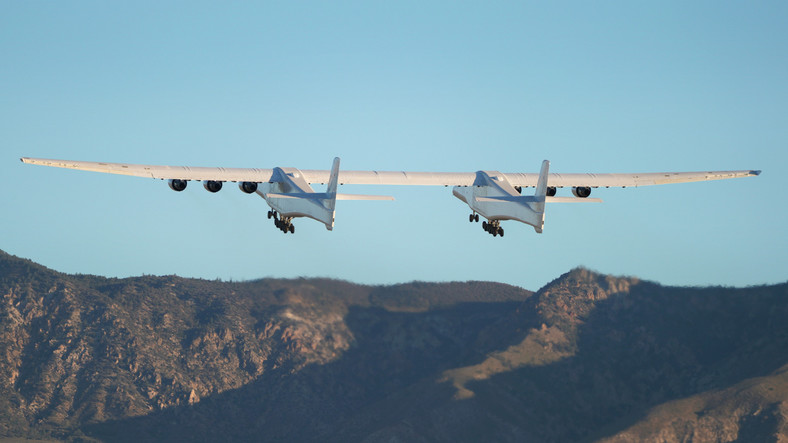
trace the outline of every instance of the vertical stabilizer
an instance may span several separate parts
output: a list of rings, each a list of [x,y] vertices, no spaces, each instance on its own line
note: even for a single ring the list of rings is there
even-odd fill
[[[542,164],[541,169],[536,187],[535,194],[533,194],[537,197],[545,197],[547,192],[547,182],[549,171],[549,167],[550,163],[548,160],[544,160]]]
[[[545,203],[547,191],[549,168],[550,162],[547,160],[543,160],[534,195],[536,202],[530,205],[530,208],[534,211],[535,221],[532,225],[537,233],[542,233],[544,225],[545,209]]]
[[[324,201],[324,207],[328,210],[330,217],[330,223],[325,222],[327,230],[333,230],[335,209],[337,196],[338,180],[340,161],[340,157],[335,157],[332,166],[326,192],[326,198]]]
[[[340,161],[340,157],[335,157],[332,166],[328,183],[327,190],[327,194],[332,197],[335,197],[337,191],[338,185],[338,177]]]

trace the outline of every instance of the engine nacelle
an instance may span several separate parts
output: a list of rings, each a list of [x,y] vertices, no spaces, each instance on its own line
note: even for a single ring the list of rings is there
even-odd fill
[[[187,186],[187,182],[186,180],[178,179],[169,179],[168,182],[169,187],[173,190],[179,192],[184,190]]]
[[[546,192],[546,196],[548,196],[552,197],[556,195],[557,191],[556,187],[547,187]]]
[[[259,185],[255,182],[239,182],[239,188],[245,193],[249,194],[253,193],[257,190],[258,186]]]
[[[591,192],[591,188],[589,187],[573,187],[572,189],[572,193],[575,197],[582,198],[588,198]]]
[[[224,184],[220,181],[206,180],[207,181],[203,181],[203,185],[206,190],[213,193],[217,192],[222,189],[222,184]]]

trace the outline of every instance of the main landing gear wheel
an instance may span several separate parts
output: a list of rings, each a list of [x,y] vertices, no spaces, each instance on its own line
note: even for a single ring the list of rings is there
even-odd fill
[[[292,222],[292,217],[283,217],[279,218],[277,213],[274,211],[269,211],[269,219],[273,217],[274,225],[282,232],[286,234],[288,233],[294,234],[295,228]]]
[[[485,221],[482,222],[482,227],[484,231],[490,234],[495,237],[497,236],[504,237],[504,231],[502,227],[500,227],[500,220],[494,220],[489,222]]]

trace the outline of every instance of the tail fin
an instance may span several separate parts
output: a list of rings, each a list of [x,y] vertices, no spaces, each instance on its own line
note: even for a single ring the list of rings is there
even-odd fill
[[[548,160],[544,160],[542,164],[541,170],[539,176],[534,195],[537,197],[545,197],[547,192],[547,182],[549,171],[549,167],[550,163]]]
[[[338,178],[340,162],[340,158],[335,156],[332,166],[326,192],[326,198],[324,201],[325,208],[329,211],[331,218],[331,223],[326,223],[326,227],[329,231],[333,229],[335,208],[337,198]]]
[[[327,194],[331,195],[335,195],[337,191],[338,185],[338,177],[340,161],[340,157],[335,157],[332,166],[328,183],[327,190]]]
[[[547,191],[547,185],[550,161],[544,159],[540,172],[535,191],[534,198],[538,201],[530,205],[530,207],[534,212],[537,219],[536,222],[532,224],[537,233],[542,233],[544,225],[545,211],[545,202]]]

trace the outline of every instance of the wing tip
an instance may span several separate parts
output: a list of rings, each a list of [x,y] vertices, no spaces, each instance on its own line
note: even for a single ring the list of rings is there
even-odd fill
[[[760,175],[762,171],[760,170],[751,170],[750,173],[750,175],[754,176],[758,176]]]

